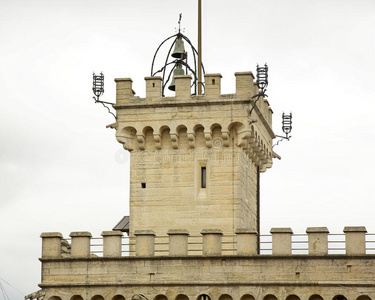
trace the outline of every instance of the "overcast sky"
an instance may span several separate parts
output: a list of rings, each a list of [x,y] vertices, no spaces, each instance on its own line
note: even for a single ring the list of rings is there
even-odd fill
[[[41,232],[58,231],[67,237],[71,231],[89,231],[96,237],[104,230],[110,230],[128,211],[129,157],[115,139],[115,130],[104,127],[115,120],[102,106],[92,101],[92,71],[105,73],[105,93],[101,100],[115,102],[115,77],[131,77],[137,96],[145,97],[144,76],[150,76],[151,61],[157,47],[167,37],[175,33],[179,13],[183,13],[182,24],[186,34],[197,47],[197,1],[177,1],[167,0],[109,1],[0,0],[0,239],[0,281],[11,299],[18,299],[39,289],[40,278]],[[261,175],[261,232],[266,235],[272,227],[291,227],[295,233],[304,233],[308,226],[327,226],[331,233],[341,233],[345,225],[365,225],[369,232],[375,233],[374,161],[375,143],[375,0],[258,1],[248,0],[203,0],[203,60],[207,73],[222,73],[222,93],[235,93],[235,72],[256,70],[256,63],[269,65],[269,101],[274,112],[274,133],[281,135],[281,113],[293,111],[292,140],[282,142],[273,149],[283,158],[274,161],[273,168]]]

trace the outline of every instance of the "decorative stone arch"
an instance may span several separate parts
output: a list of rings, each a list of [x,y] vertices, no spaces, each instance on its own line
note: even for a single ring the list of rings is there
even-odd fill
[[[176,126],[176,133],[178,133],[178,134],[182,131],[186,131],[187,133],[187,126],[183,124],[179,124],[181,125]]]
[[[92,297],[91,300],[104,300],[104,297],[100,295],[96,295]]]
[[[287,295],[286,300],[300,300],[300,299],[297,295],[293,294],[288,296]]]
[[[78,295],[74,295],[69,299],[72,300],[83,300],[82,296]]]
[[[131,300],[147,300],[147,299],[144,295],[140,294],[136,294],[132,296]]]
[[[206,294],[200,294],[197,298],[196,300],[211,300],[210,296]]]
[[[119,143],[123,144],[124,149],[130,151],[134,150],[134,149],[138,148],[137,141],[136,137],[137,131],[134,127],[130,126],[128,126],[116,131],[116,138]]]
[[[310,295],[309,300],[324,300],[323,297],[319,296],[321,295],[315,294],[311,296]]]
[[[228,134],[232,137],[234,138],[234,145],[245,149],[246,148],[248,147],[248,140],[250,137],[251,131],[250,133],[250,128],[246,128],[244,124],[240,122],[233,122],[231,123],[230,123],[227,129],[228,129]]]
[[[125,300],[125,297],[121,295],[116,295],[111,299],[114,300]]]
[[[263,299],[264,300],[277,300],[277,297],[272,294],[270,294],[266,295]]]
[[[229,132],[233,129],[236,129],[237,131],[240,130],[244,130],[245,128],[244,124],[240,122],[233,122],[229,124],[227,128],[227,129]]]
[[[221,131],[222,127],[222,125],[218,123],[213,123],[210,127],[211,132],[213,132],[213,130],[219,127]]]
[[[362,295],[358,297],[357,298],[356,300],[373,300],[367,295]]]
[[[205,136],[204,137],[205,127],[201,124],[196,124],[193,128],[193,129],[195,136],[195,147],[206,147]]]
[[[176,132],[178,139],[178,148],[181,149],[187,149],[189,148],[188,131],[187,126],[183,124],[181,124],[176,127]]]
[[[154,136],[155,131],[153,127],[149,126],[145,126],[142,130],[142,134],[137,134],[137,140],[139,145],[139,149],[142,150],[147,150],[151,151],[155,150],[156,147],[157,149],[156,141]]]
[[[188,296],[187,296],[184,294],[180,294],[176,296],[175,300],[189,300]]]
[[[168,299],[165,295],[161,294],[160,294],[156,296],[155,296],[153,300],[168,300]]]
[[[48,300],[62,300],[60,297],[56,296],[51,296],[53,297],[49,297]]]
[[[253,296],[249,294],[247,294],[243,295],[240,299],[241,300],[255,300],[254,296]]]
[[[175,133],[174,135],[172,138],[172,133],[170,127],[166,125],[162,125],[159,129],[159,133],[161,137],[161,149],[173,149],[171,148],[177,149],[178,143],[178,139]]]
[[[222,134],[222,127],[220,124],[216,123],[215,123],[211,125],[210,128],[212,135],[212,144],[213,148],[219,148],[223,146],[224,144],[224,142]]]
[[[332,300],[347,300],[347,298],[343,295],[339,294],[341,295],[337,295],[332,298]]]
[[[228,294],[222,294],[219,298],[219,300],[233,300],[233,298]]]

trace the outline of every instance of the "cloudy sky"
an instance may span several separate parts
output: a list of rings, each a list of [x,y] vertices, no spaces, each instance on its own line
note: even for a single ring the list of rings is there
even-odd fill
[[[71,231],[86,230],[98,237],[103,230],[110,230],[128,210],[129,157],[115,139],[114,130],[105,128],[114,120],[102,106],[93,102],[91,88],[93,71],[102,72],[106,75],[104,101],[115,102],[115,77],[131,77],[137,96],[145,96],[144,76],[149,76],[153,54],[162,40],[175,33],[179,13],[183,14],[182,25],[187,36],[197,45],[197,1],[148,0],[130,1],[109,1],[0,0],[0,233],[0,282],[12,299],[22,299],[22,295],[37,291],[40,275],[41,232],[58,231],[67,237]],[[375,233],[374,161],[375,147],[375,2],[371,0],[273,0],[258,1],[252,0],[203,0],[203,60],[207,73],[222,73],[222,93],[235,93],[235,71],[255,71],[256,64],[269,63],[269,100],[274,113],[274,132],[281,135],[281,112],[293,112],[292,140],[282,142],[273,149],[283,158],[261,177],[261,232],[266,235],[272,227],[291,227],[295,233],[304,233],[307,226],[327,226],[331,233],[341,233],[345,225],[364,225],[369,232]]]

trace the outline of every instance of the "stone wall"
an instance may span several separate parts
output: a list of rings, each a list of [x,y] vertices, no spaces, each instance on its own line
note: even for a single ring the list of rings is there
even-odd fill
[[[233,235],[236,228],[257,229],[257,169],[264,171],[271,166],[274,155],[272,148],[272,140],[275,136],[272,130],[272,111],[267,100],[261,97],[253,111],[255,101],[254,96],[259,92],[251,72],[236,73],[236,94],[221,94],[221,74],[205,74],[206,85],[205,94],[200,96],[190,94],[191,76],[176,76],[176,97],[161,97],[161,77],[146,77],[146,98],[136,97],[132,87],[132,80],[128,78],[116,79],[117,90],[115,107],[117,118],[115,125],[117,140],[131,153],[130,196],[130,235],[134,237],[134,232],[146,228],[151,228],[159,235],[163,234],[171,228],[185,228],[195,235],[200,233],[201,228],[219,228],[227,235]],[[206,187],[201,187],[202,167],[206,172]]]
[[[308,228],[309,248],[309,255],[291,255],[290,246],[290,237],[292,233],[290,228],[275,228],[271,230],[273,238],[273,255],[256,255],[256,233],[237,229],[237,255],[222,255],[222,233],[218,230],[203,230],[203,254],[193,256],[187,255],[188,231],[169,231],[169,256],[154,256],[155,235],[152,231],[144,230],[136,233],[136,256],[130,257],[121,256],[121,232],[103,232],[104,246],[103,257],[92,256],[87,246],[90,242],[90,234],[86,232],[76,232],[71,234],[71,257],[62,257],[60,252],[62,235],[58,233],[42,233],[43,242],[42,259],[42,281],[40,286],[45,292],[45,298],[50,300],[105,299],[163,300],[167,299],[178,300],[214,299],[225,300],[235,299],[248,300],[258,299],[269,300],[281,299],[294,300],[300,299],[305,300],[331,299],[338,300],[366,300],[375,298],[375,255],[365,255],[365,227],[345,227],[347,255],[327,255],[327,238],[328,230],[324,228]]]

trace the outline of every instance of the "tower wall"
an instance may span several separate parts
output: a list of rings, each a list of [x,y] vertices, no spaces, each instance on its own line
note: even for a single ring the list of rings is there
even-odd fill
[[[260,99],[250,117],[250,111],[255,103],[252,97],[258,92],[252,73],[236,73],[237,83],[236,94],[220,95],[221,74],[206,74],[206,94],[202,96],[191,95],[189,91],[191,78],[187,76],[176,76],[176,89],[176,97],[160,97],[160,78],[146,77],[146,98],[135,97],[131,85],[131,79],[116,79],[118,87],[117,99],[115,107],[117,112],[116,133],[117,140],[131,153],[130,199],[130,236],[137,230],[152,228],[157,235],[165,234],[171,228],[186,228],[194,235],[198,235],[203,228],[213,228],[220,229],[226,234],[233,234],[236,228],[256,229],[257,217],[256,209],[257,167],[264,171],[272,165],[272,140],[274,136],[271,127],[272,112],[266,100]],[[205,171],[206,186],[202,186],[202,177]]]

